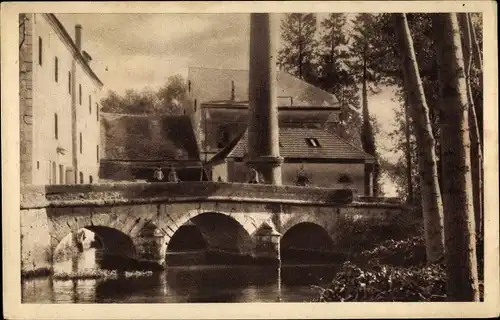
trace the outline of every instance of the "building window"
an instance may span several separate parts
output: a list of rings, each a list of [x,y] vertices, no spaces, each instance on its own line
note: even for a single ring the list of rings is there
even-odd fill
[[[96,103],[96,120],[98,123],[99,119],[99,105],[100,104]]]
[[[315,138],[306,138],[306,141],[310,147],[318,148],[322,146],[320,145],[318,140]]]
[[[99,163],[99,145],[96,145],[96,155],[97,163]]]
[[[188,80],[188,92],[191,92],[191,82],[192,81]]]
[[[80,184],[83,184],[84,182],[84,177],[83,172],[79,172]]]
[[[91,95],[89,95],[89,114],[91,114],[92,110],[91,105],[92,107]]]
[[[58,116],[56,112],[54,115],[54,127],[55,139],[58,140]]]
[[[71,95],[71,73],[72,72],[68,71],[68,91]]]
[[[197,109],[197,99],[195,99],[194,102],[194,110],[196,113]]]
[[[52,161],[51,182],[51,184],[57,184],[57,166],[56,162]]]
[[[301,167],[298,171],[295,178],[294,179],[294,184],[298,186],[308,186],[312,185],[312,174],[306,171],[305,171],[303,167]]]
[[[219,148],[223,148],[229,143],[230,137],[229,131],[227,127],[223,126],[221,126],[220,128],[219,126],[218,134],[217,147]]]
[[[55,57],[55,71],[54,69],[55,73],[55,82],[58,82],[58,59],[59,58]]]
[[[349,175],[345,174],[344,174],[340,176],[338,180],[339,183],[348,184],[352,183],[353,181],[353,180]]]
[[[82,102],[82,88],[80,83],[79,85],[79,103],[81,106]]]
[[[92,184],[93,182],[93,178],[91,174],[89,177],[89,183]]]
[[[39,170],[40,165],[39,167],[39,161],[36,162],[37,166],[37,170]]]
[[[59,165],[59,183],[61,184],[65,184],[65,176],[64,165]]]
[[[43,38],[39,37],[38,42],[38,57],[39,65],[42,65],[42,56],[43,58],[42,53],[43,55],[42,49],[43,51],[42,39]]]
[[[82,144],[82,135],[81,131],[79,135],[80,145],[80,154],[82,154],[83,147]]]

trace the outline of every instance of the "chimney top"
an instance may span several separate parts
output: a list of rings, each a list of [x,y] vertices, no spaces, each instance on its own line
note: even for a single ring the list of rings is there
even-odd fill
[[[77,50],[81,52],[81,47],[82,31],[82,27],[80,24],[76,24],[75,27],[75,44],[77,48]]]

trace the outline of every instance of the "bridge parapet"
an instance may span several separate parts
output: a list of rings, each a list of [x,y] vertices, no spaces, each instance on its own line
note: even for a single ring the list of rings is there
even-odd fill
[[[193,182],[167,183],[129,183],[78,185],[22,186],[21,191],[21,208],[34,208],[68,206],[127,204],[184,202],[203,201],[231,201],[277,203],[324,205],[345,205],[353,202],[353,191],[348,189],[311,188],[295,186],[280,186],[259,184],[205,182]]]

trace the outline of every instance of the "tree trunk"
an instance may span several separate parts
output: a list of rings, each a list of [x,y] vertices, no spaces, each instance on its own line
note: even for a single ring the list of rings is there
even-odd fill
[[[479,301],[475,226],[471,175],[470,152],[470,139],[469,134],[467,92],[463,56],[457,17],[454,12],[444,14],[433,14],[432,21],[434,35],[437,47],[438,72],[440,95],[442,164],[443,168],[443,200],[444,208],[447,281],[447,291],[448,299],[452,301]]]
[[[467,21],[470,32],[472,46],[473,63],[474,61],[475,67],[480,71],[479,78],[479,86],[482,91],[484,89],[483,84],[483,74],[482,51],[479,46],[477,39],[475,30],[472,23],[471,17],[469,12]],[[476,106],[476,117],[478,120],[478,128],[480,135],[480,140],[482,143],[483,126],[482,128],[483,114],[483,106]],[[484,143],[480,145],[484,148]]]
[[[467,98],[469,105],[469,118],[471,145],[471,167],[473,190],[473,201],[475,217],[476,230],[476,234],[480,236],[482,228],[483,212],[482,196],[483,192],[482,181],[482,166],[483,164],[481,143],[477,117],[475,112],[477,109],[473,101],[472,92],[470,84],[470,71],[473,54],[472,53],[472,42],[468,13],[459,13],[458,16],[459,25],[462,32],[462,46],[464,61],[467,94]]]
[[[299,16],[299,71],[299,78],[302,79],[303,79],[302,72],[304,71],[302,70],[303,60],[302,35],[302,16]]]
[[[409,104],[411,107],[411,114],[414,124],[419,160],[419,171],[426,246],[427,259],[430,264],[443,258],[444,252],[443,208],[438,178],[438,174],[437,161],[435,151],[435,141],[433,135],[429,112],[422,84],[420,77],[412,40],[405,14],[396,14],[395,19],[396,31],[400,48],[401,59],[405,85]]]
[[[408,192],[407,203],[413,203],[413,192],[412,173],[412,169],[411,146],[410,140],[411,132],[410,123],[409,108],[410,108],[408,100],[408,95],[405,91],[405,102],[404,106],[405,118],[405,129],[406,149],[405,153],[407,166],[407,184]]]

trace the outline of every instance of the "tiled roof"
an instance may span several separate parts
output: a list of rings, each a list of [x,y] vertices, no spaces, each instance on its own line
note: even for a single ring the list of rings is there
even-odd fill
[[[375,159],[373,157],[362,150],[344,140],[338,136],[323,129],[307,128],[280,128],[280,156],[287,158],[320,159],[355,160]],[[245,133],[227,157],[238,158],[245,157],[247,152],[247,131]],[[305,139],[315,138],[321,147],[311,147]]]
[[[234,100],[239,101],[248,101],[249,71],[245,70],[219,69],[209,68],[189,67],[188,74],[188,79],[191,85],[191,93],[192,97],[197,99],[200,104],[205,102],[227,100],[231,99],[231,94],[232,82],[234,82]],[[298,107],[326,107],[339,108],[339,103],[335,96],[300,79],[299,79],[284,71],[277,71],[278,97],[278,102],[280,106],[288,106],[293,99],[293,106]]]
[[[153,160],[160,161],[176,160],[189,161],[199,161],[200,159],[198,146],[192,124],[188,116],[165,116],[155,115],[147,116],[139,115],[111,114],[101,113],[105,151],[104,159],[115,160],[120,160],[149,161]]]

